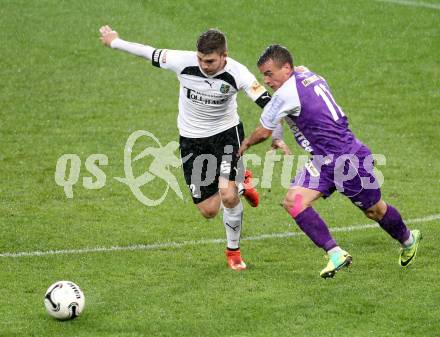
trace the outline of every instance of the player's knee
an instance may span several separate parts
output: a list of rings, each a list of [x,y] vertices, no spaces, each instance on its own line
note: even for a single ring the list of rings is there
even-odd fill
[[[200,213],[201,213],[204,218],[209,219],[213,218],[218,214],[218,210],[217,209],[207,208],[199,208]]]
[[[295,194],[292,198],[292,196],[286,195],[283,201],[283,206],[287,211],[295,206]]]
[[[221,197],[223,205],[228,208],[232,208],[235,207],[238,201],[238,197],[237,194],[231,191],[227,191],[227,192],[222,193]]]
[[[364,210],[364,214],[370,219],[375,220],[376,214],[376,213],[373,209],[369,208],[371,209]]]
[[[304,201],[303,197],[300,193],[296,193],[292,195],[287,194],[283,202],[283,206],[290,215],[294,218],[308,206]]]
[[[384,201],[380,200],[380,201],[371,207],[366,210],[364,210],[364,214],[369,218],[376,221],[380,221],[384,216],[386,212],[387,208],[386,204]]]

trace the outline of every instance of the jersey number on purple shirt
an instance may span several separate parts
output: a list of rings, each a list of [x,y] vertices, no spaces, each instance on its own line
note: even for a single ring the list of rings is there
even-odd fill
[[[339,118],[338,114],[336,110],[336,108],[339,112],[340,117],[344,117],[345,115],[342,110],[336,103],[333,97],[328,89],[321,83],[319,84],[314,86],[314,92],[319,96],[322,98],[328,109],[331,113],[334,120],[337,121]]]

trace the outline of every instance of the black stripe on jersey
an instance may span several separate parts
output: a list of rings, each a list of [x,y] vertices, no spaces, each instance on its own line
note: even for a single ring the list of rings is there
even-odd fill
[[[152,56],[152,65],[160,68],[160,58],[162,51],[162,49],[155,49]]]
[[[238,91],[238,86],[237,88],[236,82],[234,78],[231,74],[227,72],[224,72],[214,77],[216,79],[220,79],[226,82],[232,86],[233,87]]]
[[[231,74],[227,72],[224,72],[212,78],[222,80],[229,84],[233,87],[238,91],[238,86],[237,88],[236,82],[234,78]],[[207,76],[203,74],[198,66],[191,66],[184,68],[181,73],[181,74],[185,74],[204,78],[208,78]]]
[[[204,78],[207,78],[200,70],[198,66],[190,66],[185,68],[184,68],[181,73],[181,74],[185,74],[189,75],[196,76]]]
[[[267,91],[265,92],[254,102],[258,105],[262,108],[263,108],[268,104],[271,99],[271,96]]]

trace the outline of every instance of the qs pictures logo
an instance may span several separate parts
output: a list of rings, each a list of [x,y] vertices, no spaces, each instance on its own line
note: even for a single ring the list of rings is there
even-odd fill
[[[126,142],[124,150],[124,169],[125,177],[114,177],[114,179],[128,186],[131,191],[138,201],[147,206],[154,206],[158,205],[165,199],[170,188],[174,191],[179,198],[183,199],[183,197],[178,181],[170,169],[172,167],[176,168],[181,166],[182,162],[180,158],[174,154],[180,145],[173,140],[163,147],[160,142],[152,133],[142,130],[137,130],[130,135]],[[73,198],[73,186],[78,182],[81,168],[81,158],[76,154],[64,154],[57,161],[55,176],[55,183],[63,188],[67,198]],[[108,165],[108,157],[104,154],[92,154],[85,160],[85,169],[95,177],[83,177],[83,187],[87,189],[99,189],[104,187],[106,183],[106,175],[100,167]],[[149,190],[147,185],[144,189],[142,187],[151,183],[156,180],[163,180],[165,187],[159,196],[151,197],[143,193]],[[153,146],[148,146],[141,152],[137,155],[133,157],[133,148],[135,148],[137,142],[153,143]],[[139,172],[139,168],[141,168],[145,171],[135,177],[135,172]],[[149,165],[144,164],[149,161]]]
[[[200,188],[211,184],[217,176],[219,167],[220,174],[226,175],[231,172],[231,158],[223,160],[217,166],[217,158],[211,154],[200,154],[194,158],[192,153],[181,159],[176,153],[180,145],[174,140],[163,146],[157,138],[152,133],[142,130],[134,131],[128,138],[123,151],[124,171],[125,177],[114,177],[115,180],[126,185],[139,202],[147,206],[155,206],[164,201],[170,189],[183,201],[183,196],[177,179],[171,169],[180,167],[184,163],[191,158],[192,162],[191,182],[187,184],[194,198],[200,197]],[[306,184],[302,179],[306,178],[305,171],[309,173],[310,177],[305,187],[316,188],[320,181],[320,172],[323,167],[326,171],[333,170],[335,185],[339,191],[343,192],[346,186],[354,180],[361,180],[362,189],[376,189],[382,185],[384,180],[381,172],[377,169],[376,165],[386,165],[386,158],[382,155],[368,155],[360,161],[354,154],[347,154],[336,156],[330,155],[326,156],[314,155],[311,161],[308,155],[287,155],[281,156],[269,150],[263,158],[255,154],[248,154],[242,158],[243,167],[247,167],[247,162],[251,162],[253,167],[263,165],[261,178],[253,177],[253,185],[262,188],[271,188],[274,176],[274,167],[276,162],[283,161],[279,183],[286,189],[291,187],[293,175],[296,183]],[[76,154],[64,154],[57,160],[55,175],[55,183],[62,187],[67,198],[73,198],[73,186],[78,183],[81,169],[81,158]],[[85,169],[93,176],[83,177],[82,182],[83,187],[87,189],[102,189],[106,183],[106,175],[101,166],[108,166],[109,160],[105,154],[91,154],[84,163]],[[229,144],[224,148],[225,158],[231,157],[231,148]],[[296,175],[293,171],[295,157],[297,161]],[[359,173],[361,169],[371,174],[363,176]]]
[[[181,164],[181,160],[173,153],[178,149],[179,145],[176,141],[172,141],[163,147],[157,138],[151,133],[147,131],[139,130],[131,134],[127,140],[124,151],[124,164],[125,178],[114,177],[115,179],[127,185],[138,200],[142,203],[148,206],[154,206],[160,204],[165,198],[170,187],[175,191],[179,198],[184,199],[176,178],[169,170],[170,167],[178,168]],[[157,178],[161,179],[166,182],[166,188],[162,195],[156,199],[151,199],[142,193],[140,188],[146,184]],[[148,137],[154,140],[158,147],[148,147],[132,159],[132,150],[137,140],[142,137]],[[152,160],[146,172],[137,177],[134,176],[132,164],[147,156],[151,156]]]

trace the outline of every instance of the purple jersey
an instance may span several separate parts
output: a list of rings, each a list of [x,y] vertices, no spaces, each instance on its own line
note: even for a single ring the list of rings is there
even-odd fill
[[[356,138],[349,128],[347,118],[332,96],[330,89],[324,78],[306,69],[306,72],[296,72],[275,92],[271,101],[266,106],[261,116],[260,122],[266,129],[274,130],[280,119],[284,117],[299,145],[305,150],[314,155],[337,155],[355,153],[362,145]]]

